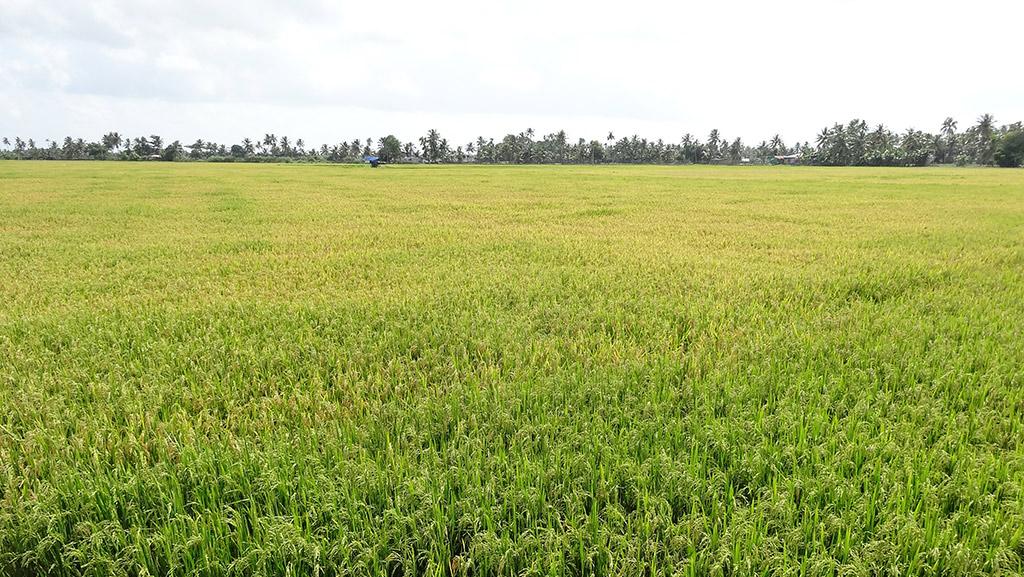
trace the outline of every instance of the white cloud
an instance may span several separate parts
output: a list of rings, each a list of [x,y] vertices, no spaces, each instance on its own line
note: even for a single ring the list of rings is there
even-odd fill
[[[824,125],[857,117],[894,126],[933,129],[949,114],[968,124],[981,112],[993,112],[1000,121],[1024,119],[1024,75],[1019,74],[1018,24],[1024,20],[1024,6],[1017,0],[976,0],[969,4],[947,0],[792,0],[786,3],[741,0],[725,3],[658,1],[640,4],[522,0],[515,2],[331,2],[324,0],[227,2],[120,0],[0,0],[0,102],[0,133],[58,139],[67,134],[95,137],[106,130],[231,141],[265,132],[287,133],[317,143],[392,132],[409,141],[432,125],[459,143],[481,133],[494,137],[532,127],[541,133],[566,128],[572,137],[602,137],[609,129],[675,141],[684,131],[703,135],[716,126],[727,136],[757,141],[780,131],[789,141],[809,139]]]

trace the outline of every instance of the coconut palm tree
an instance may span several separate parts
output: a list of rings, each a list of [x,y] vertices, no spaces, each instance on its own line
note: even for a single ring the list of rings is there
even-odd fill
[[[937,155],[941,161],[947,163],[952,161],[956,157],[957,153],[956,139],[957,121],[951,117],[947,117],[942,123],[941,132],[941,137],[937,142],[938,147]]]
[[[990,114],[985,113],[979,118],[976,127],[978,142],[978,163],[988,165],[994,163],[995,141],[994,134],[995,122],[994,117]]]
[[[956,120],[951,117],[948,117],[943,121],[941,131],[944,136],[949,137],[955,134],[958,124]]]
[[[267,152],[272,155],[276,155],[277,143],[277,139],[276,135],[272,134],[265,134],[265,135],[262,141],[263,146],[263,150]]]
[[[721,141],[720,134],[718,129],[713,129],[709,134],[707,145],[707,149],[710,159],[714,160],[720,157],[720,153],[719,146]]]

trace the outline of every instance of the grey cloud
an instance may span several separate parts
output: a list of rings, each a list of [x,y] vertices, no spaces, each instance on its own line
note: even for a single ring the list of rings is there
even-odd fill
[[[940,118],[950,113],[922,97],[926,81],[939,65],[927,61],[908,71],[889,59],[886,45],[840,42],[827,52],[812,47],[830,38],[856,37],[867,17],[836,21],[849,10],[810,0],[801,0],[785,15],[754,0],[739,0],[737,5],[655,2],[641,10],[615,4],[529,0],[481,3],[463,0],[427,4],[398,0],[383,7],[353,1],[335,2],[314,0],[229,2],[133,0],[0,0],[5,3],[0,25],[0,97],[25,109],[41,94],[66,96],[61,102],[132,100],[171,103],[177,112],[191,105],[268,106],[299,109],[322,107],[359,108],[415,115],[517,115],[521,117],[627,117],[679,126],[683,121],[753,123],[757,130],[782,130],[801,119],[837,121],[852,113],[880,120],[879,111],[909,109],[896,100],[880,101],[871,89],[870,77],[905,100],[914,98],[914,109]],[[940,65],[987,81],[956,84],[943,93],[946,99],[982,110],[991,101],[1011,110],[1021,106],[999,95],[1020,94],[1021,82],[1004,74],[983,55],[1010,53],[1011,36],[993,29],[985,38],[1005,46],[961,42],[971,48],[952,52],[953,63]],[[906,27],[899,45],[915,46],[931,34]],[[800,55],[796,63],[779,67],[770,56],[779,51]],[[1022,11],[1012,0],[977,0],[979,4],[1000,5],[1005,12]],[[889,29],[916,15],[906,9],[894,15]],[[1005,29],[1012,17],[992,24]],[[980,88],[966,93],[966,84]]]

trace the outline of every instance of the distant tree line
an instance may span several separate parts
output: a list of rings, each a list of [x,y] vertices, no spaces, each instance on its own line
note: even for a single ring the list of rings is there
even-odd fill
[[[1,159],[206,161],[211,162],[361,162],[370,155],[388,163],[589,164],[614,163],[641,164],[761,164],[794,163],[833,166],[921,166],[931,164],[1022,166],[1024,162],[1024,128],[1020,122],[997,127],[992,116],[986,113],[967,129],[959,132],[956,120],[947,117],[936,134],[909,129],[901,134],[859,119],[823,129],[814,142],[788,144],[778,135],[752,146],[737,138],[730,139],[713,129],[705,140],[687,133],[676,144],[634,136],[617,138],[611,131],[603,140],[570,140],[564,130],[538,137],[532,129],[496,139],[481,137],[463,145],[454,145],[433,128],[415,142],[402,142],[393,135],[308,148],[303,140],[270,134],[229,145],[200,139],[188,145],[176,140],[167,144],[159,135],[128,137],[112,131],[95,142],[69,137],[40,146],[32,139],[2,137]]]

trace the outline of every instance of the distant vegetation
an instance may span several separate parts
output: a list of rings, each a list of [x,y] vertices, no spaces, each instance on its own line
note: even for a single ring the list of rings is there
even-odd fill
[[[730,139],[713,129],[705,140],[688,133],[677,144],[634,136],[617,138],[611,131],[603,140],[570,140],[564,130],[538,138],[532,129],[498,139],[481,137],[463,145],[454,145],[434,129],[415,142],[401,142],[395,135],[307,147],[303,140],[270,134],[229,145],[200,139],[188,145],[177,141],[168,143],[159,135],[131,137],[112,131],[96,142],[66,137],[61,144],[53,140],[40,147],[33,139],[3,137],[0,159],[213,161],[228,162],[361,162],[367,156],[379,156],[383,162],[524,164],[773,164],[782,162],[832,166],[920,166],[935,164],[1021,166],[1024,162],[1024,128],[1021,121],[997,127],[994,118],[986,113],[965,131],[958,131],[958,122],[947,117],[936,134],[910,129],[898,134],[881,125],[872,128],[866,121],[857,119],[821,130],[814,143],[786,143],[780,135],[752,146],[737,138]]]

